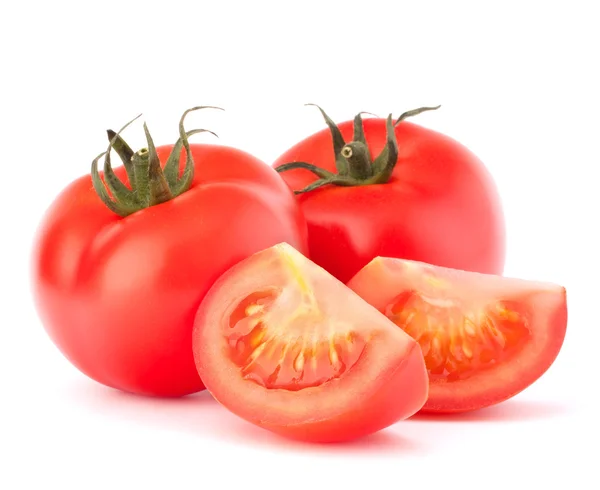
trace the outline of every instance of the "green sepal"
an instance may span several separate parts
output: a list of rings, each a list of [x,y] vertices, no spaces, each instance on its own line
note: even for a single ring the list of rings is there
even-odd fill
[[[423,107],[407,111],[401,114],[396,121],[394,125],[395,126],[407,118],[415,116],[427,111],[437,110],[442,106],[440,105],[436,105],[438,106],[428,107]]]
[[[139,207],[139,203],[136,197],[135,192],[131,190],[117,177],[112,168],[110,157],[110,150],[107,150],[105,155],[104,170],[104,180],[107,188],[113,196],[116,202],[120,203],[123,209],[129,212],[135,212]]]
[[[338,127],[335,123],[325,112],[321,107],[315,104],[305,104],[308,106],[315,106],[321,113],[331,133],[334,150],[334,156],[336,164],[336,168],[339,175],[348,175],[349,171],[348,165],[345,159],[340,154],[342,149],[346,143]]]
[[[289,170],[298,169],[304,169],[310,171],[319,177],[324,179],[333,178],[337,175],[336,174],[311,164],[304,162],[294,162],[290,163],[284,164],[276,168],[276,172],[284,172]]]
[[[358,113],[354,118],[353,129],[353,142],[359,142],[367,146],[367,144],[364,132],[364,127],[362,117],[362,113]]]
[[[388,182],[392,174],[398,159],[398,146],[391,113],[386,120],[386,145],[380,154],[373,163],[373,175],[371,182],[374,184],[379,184]]]
[[[127,123],[116,133],[112,130],[107,130],[107,134],[109,139],[110,144],[120,157],[125,168],[130,184],[133,184],[134,180],[134,171],[133,164],[131,160],[133,156],[133,151],[120,135],[126,128],[139,118],[140,118],[142,114],[140,114]],[[108,151],[110,152],[110,146]]]
[[[144,123],[143,127],[147,142],[148,154],[148,161],[149,167],[148,172],[149,176],[150,198],[149,205],[151,206],[165,202],[173,198],[170,189],[161,167],[161,164],[152,138],[149,131],[146,123]]]
[[[110,197],[98,171],[98,162],[100,158],[106,154],[106,152],[102,152],[92,161],[91,170],[91,177],[93,186],[96,192],[106,206],[115,213],[123,217],[129,214],[127,210],[119,203],[115,201]]]
[[[134,180],[134,171],[132,162],[131,162],[134,152],[120,135],[109,129],[107,130],[107,134],[113,150],[117,153],[121,160],[126,170],[129,182],[132,183]]]
[[[179,179],[180,167],[179,169],[180,159],[180,154],[183,146],[183,142],[181,138],[179,138],[173,147],[173,148],[163,169],[163,172],[171,190],[173,188]],[[185,132],[188,139],[193,135],[204,132],[210,133],[216,137],[218,137],[214,132],[204,129],[196,129]]]
[[[123,211],[128,213],[135,212],[140,206],[134,191],[129,189],[115,174],[112,167],[110,153],[112,147],[118,146],[122,152],[127,150],[119,142],[119,138],[128,149],[128,145],[121,138],[120,133],[141,116],[141,114],[126,124],[116,133],[110,131],[115,134],[109,140],[109,144],[105,154],[104,171],[104,180],[106,187],[113,197],[114,201],[118,203]],[[125,167],[128,174],[134,175],[133,164],[130,157],[128,163]]]

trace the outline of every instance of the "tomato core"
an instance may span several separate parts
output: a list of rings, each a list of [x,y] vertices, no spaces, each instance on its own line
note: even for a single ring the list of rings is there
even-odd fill
[[[343,322],[331,323],[308,288],[302,291],[287,288],[253,293],[241,301],[234,310],[224,332],[230,351],[230,358],[239,368],[244,379],[252,381],[266,388],[296,391],[321,385],[326,382],[340,377],[356,363],[365,347],[366,340],[354,331],[349,324]]]
[[[475,373],[490,367],[515,355],[527,342],[531,335],[530,322],[526,311],[514,302],[499,301],[469,310],[464,307],[459,300],[438,284],[441,294],[431,295],[413,290],[402,292],[384,310],[386,316],[418,342],[422,350],[431,381],[451,382],[468,378]]]

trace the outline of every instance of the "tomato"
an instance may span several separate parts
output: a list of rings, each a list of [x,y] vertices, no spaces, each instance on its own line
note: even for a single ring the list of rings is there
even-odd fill
[[[330,129],[313,134],[289,149],[274,162],[274,166],[292,189],[299,193],[298,199],[308,223],[310,258],[345,283],[375,256],[398,257],[431,263],[442,266],[486,273],[502,274],[505,257],[505,232],[502,208],[495,185],[481,161],[465,147],[449,137],[402,119],[431,108],[423,108],[403,114],[394,127],[391,119],[370,118],[362,121],[361,117],[336,125],[326,116]]]
[[[512,397],[530,385],[546,372],[557,356],[564,340],[567,322],[566,290],[557,285],[456,270],[401,259],[375,258],[352,279],[347,285],[419,342],[424,355],[430,379],[429,399],[422,410],[428,412],[456,412],[476,409],[492,405]]]
[[[418,411],[426,400],[428,384],[424,361],[417,343],[340,282],[287,244],[280,244],[252,256],[236,265],[216,281],[199,308],[193,333],[194,354],[198,370],[208,389],[220,403],[237,415],[261,427],[290,438],[318,442],[329,442],[353,439],[379,430]]]
[[[41,320],[51,339],[71,362],[86,375],[101,383],[124,391],[147,395],[178,396],[200,391],[203,387],[194,364],[191,335],[195,313],[204,295],[219,276],[237,262],[258,251],[285,240],[302,250],[306,249],[305,223],[291,193],[272,168],[245,152],[223,146],[185,143],[186,151],[181,150],[181,160],[187,159],[185,169],[179,172],[181,139],[174,151],[172,144],[155,148],[148,134],[148,148],[134,153],[119,136],[111,133],[114,148],[129,162],[136,161],[139,167],[115,168],[115,175],[122,180],[131,172],[138,195],[132,195],[114,183],[115,195],[108,197],[100,176],[84,176],[71,183],[51,205],[40,226],[33,257],[33,282],[35,298]],[[180,195],[164,202],[166,176]],[[127,215],[122,217],[108,208],[94,190],[94,185],[112,208]],[[140,203],[144,194],[144,205],[156,203],[132,212],[135,203]],[[169,161],[178,165],[167,170],[164,166],[170,154],[175,156]],[[189,189],[183,193],[180,183],[189,178]],[[105,166],[104,181],[111,170]]]

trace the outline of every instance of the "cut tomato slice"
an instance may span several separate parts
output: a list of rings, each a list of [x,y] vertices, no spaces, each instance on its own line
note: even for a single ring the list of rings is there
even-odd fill
[[[566,290],[557,285],[456,270],[413,261],[377,257],[352,278],[348,286],[385,315],[420,344],[424,356],[430,379],[429,399],[421,411],[438,412],[459,412],[486,407],[510,398],[530,385],[548,369],[558,354],[565,336],[567,319]]]
[[[206,387],[221,404],[244,419],[279,434],[301,440],[324,442],[348,440],[374,432],[418,412],[427,398],[428,380],[423,357],[417,343],[342,283],[287,244],[281,244],[251,256],[228,271],[214,284],[198,310],[193,334],[194,354],[198,371]]]

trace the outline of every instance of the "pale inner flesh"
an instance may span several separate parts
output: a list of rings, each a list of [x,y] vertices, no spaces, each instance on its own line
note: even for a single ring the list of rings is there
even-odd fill
[[[284,286],[267,288],[250,294],[239,302],[233,311],[224,332],[232,360],[239,368],[243,378],[269,389],[282,389],[294,391],[316,386],[340,377],[356,363],[365,348],[366,340],[353,326],[351,321],[333,318],[325,313],[315,294],[310,276],[302,270],[302,262],[298,263],[296,258],[283,255],[282,266],[289,275],[289,281]]]

